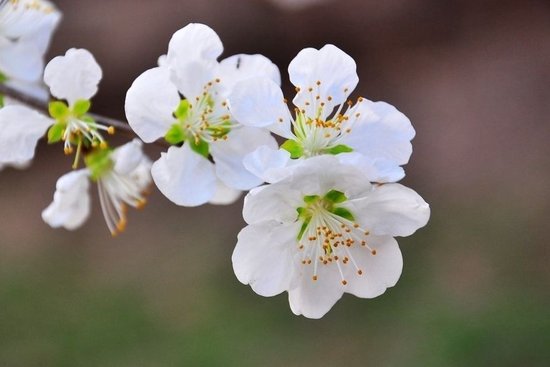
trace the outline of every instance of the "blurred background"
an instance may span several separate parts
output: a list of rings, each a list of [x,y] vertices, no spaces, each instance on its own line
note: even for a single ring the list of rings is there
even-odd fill
[[[227,207],[204,206],[193,210],[174,206],[155,190],[144,212],[131,212],[127,231],[113,240],[107,232],[96,197],[92,218],[78,231],[51,230],[39,217],[52,198],[57,177],[69,170],[70,162],[57,147],[38,145],[38,157],[28,170],[5,169],[0,175],[0,366],[535,366],[547,366],[550,360],[550,225],[550,5],[549,1],[415,0],[222,0],[92,1],[57,0],[65,17],[54,39],[49,57],[64,53],[69,47],[85,47],[92,51],[103,68],[104,78],[93,111],[123,119],[124,94],[138,74],[155,65],[158,56],[166,52],[171,34],[190,22],[203,22],[216,29],[225,45],[224,57],[237,53],[263,53],[281,68],[284,84],[290,96],[286,66],[301,48],[334,43],[357,60],[360,83],[354,95],[392,103],[410,118],[418,133],[404,183],[418,191],[432,206],[431,223],[411,237],[399,240],[406,264],[398,285],[372,301],[346,295],[322,320],[314,321],[292,315],[285,294],[266,300],[235,279],[229,259],[243,223],[240,214],[242,201]],[[151,157],[157,159],[161,149],[148,146]]]

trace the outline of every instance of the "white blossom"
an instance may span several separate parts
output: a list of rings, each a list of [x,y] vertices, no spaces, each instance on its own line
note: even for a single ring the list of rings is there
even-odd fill
[[[42,0],[5,0],[0,3],[0,74],[7,84],[21,91],[46,100],[47,94],[40,83],[40,79],[44,69],[44,56],[50,41],[51,37],[61,18],[61,14],[50,1]]]
[[[288,68],[290,79],[294,85],[297,93],[293,100],[294,114],[290,112],[280,87],[267,78],[256,77],[238,82],[229,97],[230,108],[235,118],[243,124],[256,127],[267,127],[276,134],[287,139],[281,148],[289,151],[294,159],[304,159],[323,154],[338,155],[339,159],[358,165],[368,172],[369,181],[378,182],[394,182],[405,176],[401,166],[407,163],[412,152],[411,139],[415,136],[415,132],[408,118],[392,106],[384,102],[372,102],[362,97],[358,98],[355,104],[347,99],[355,88],[358,82],[355,62],[351,57],[333,45],[327,45],[319,50],[311,48],[304,49],[293,59]],[[253,156],[248,158],[248,165],[255,167],[256,174],[269,182],[273,181],[265,171],[270,168],[260,161],[255,162]],[[275,151],[263,151],[264,162],[267,154],[278,155]]]
[[[242,163],[244,156],[261,146],[277,147],[275,140],[267,130],[240,125],[229,112],[226,99],[235,84],[244,79],[257,76],[267,77],[277,85],[281,81],[277,67],[262,55],[236,55],[217,62],[223,50],[222,42],[213,30],[203,24],[191,24],[176,32],[170,40],[167,56],[159,58],[159,66],[146,71],[136,79],[127,93],[125,106],[127,118],[131,127],[142,140],[149,143],[164,137],[172,146],[153,164],[152,173],[155,184],[164,195],[178,205],[195,206],[208,202],[229,203],[231,198],[237,199],[236,191],[247,190],[262,183],[261,179],[249,172]],[[225,195],[223,200],[219,200],[220,184],[232,190],[231,195]]]
[[[151,178],[150,174],[151,162],[142,150],[142,144],[139,140],[135,139],[130,142],[113,150],[108,149],[98,150],[86,158],[86,168],[70,172],[62,176],[57,183],[53,201],[42,213],[43,220],[54,228],[63,227],[69,230],[73,230],[81,226],[88,217],[90,212],[90,195],[89,191],[90,181],[96,181],[102,210],[107,225],[113,236],[124,230],[127,222],[127,206],[141,208],[146,202],[145,196],[151,183]]]
[[[362,298],[371,298],[381,295],[387,288],[396,285],[402,270],[402,256],[394,236],[408,236],[427,223],[430,213],[429,206],[416,192],[397,183],[371,185],[362,171],[355,166],[342,164],[335,156],[324,155],[306,160],[292,170],[292,174],[276,183],[252,189],[245,199],[243,215],[248,225],[238,234],[238,241],[232,257],[235,274],[242,283],[249,284],[256,293],[263,296],[273,296],[285,291],[289,294],[290,307],[295,314],[313,318],[321,318],[346,292]]]
[[[102,75],[101,69],[89,51],[82,49],[69,49],[64,56],[59,56],[51,60],[46,67],[44,78],[54,96],[67,100],[68,104],[61,101],[50,102],[49,109],[51,118],[23,105],[8,105],[0,110],[0,164],[7,165],[15,165],[33,158],[37,142],[48,130],[48,142],[53,143],[59,141],[64,141],[64,150],[66,154],[72,153],[76,145],[78,151],[84,147],[108,146],[101,132],[115,133],[113,127],[105,126],[94,121],[87,113],[91,105],[89,100],[97,91],[97,87]]]

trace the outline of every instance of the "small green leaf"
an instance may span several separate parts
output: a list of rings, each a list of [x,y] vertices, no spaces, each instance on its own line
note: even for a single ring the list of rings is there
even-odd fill
[[[310,204],[316,201],[320,198],[318,195],[305,195],[303,199],[305,203]]]
[[[64,102],[60,101],[52,101],[54,102],[50,102],[48,108],[50,116],[54,118],[55,119],[59,120],[63,119],[68,116],[69,112],[69,110],[67,106]]]
[[[74,115],[79,116],[83,115],[88,112],[91,106],[91,104],[90,100],[86,100],[80,99],[82,100],[77,100],[74,104],[72,109],[74,114]]]
[[[66,125],[63,123],[57,122],[50,127],[47,134],[48,143],[51,144],[58,142],[62,139],[65,129]]]
[[[114,163],[111,158],[112,149],[98,149],[87,155],[85,159],[85,163],[90,171],[90,175],[92,180],[96,181],[104,175],[108,171],[113,167]]]
[[[332,203],[336,204],[341,203],[347,201],[347,198],[344,193],[341,192],[336,190],[330,190],[324,197],[324,199],[331,202]]]
[[[3,108],[4,106],[4,95],[2,94],[0,94],[0,108]]]
[[[336,215],[346,219],[350,221],[355,221],[355,219],[353,215],[348,209],[341,207],[336,207],[338,208],[334,208],[331,212]]]
[[[175,117],[180,120],[184,120],[187,119],[189,112],[190,106],[189,102],[185,99],[182,99],[174,112]]]
[[[209,155],[209,144],[205,141],[201,139],[195,140],[197,139],[191,138],[188,141],[192,150],[208,159]]]
[[[1,72],[0,73],[0,84],[1,84],[5,83],[8,79],[6,75]]]
[[[302,156],[304,151],[303,147],[300,143],[295,140],[290,139],[286,141],[281,145],[281,148],[289,152],[291,156],[292,159],[296,159],[301,157]]]
[[[167,142],[172,145],[176,145],[182,143],[185,139],[185,137],[183,129],[180,124],[173,124],[164,137]]]
[[[301,227],[298,235],[297,238],[298,241],[301,240],[301,239],[303,236],[308,227],[311,220],[311,216],[310,218],[306,218],[303,223]]]
[[[346,145],[342,144],[338,145],[326,150],[326,153],[330,154],[335,155],[342,153],[354,152],[352,151],[354,150],[350,147]]]

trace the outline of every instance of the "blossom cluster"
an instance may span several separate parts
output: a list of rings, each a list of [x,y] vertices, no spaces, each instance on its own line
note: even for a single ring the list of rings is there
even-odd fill
[[[48,115],[15,101],[0,108],[0,165],[22,166],[32,161],[38,140],[45,135],[49,144],[61,143],[65,154],[74,156],[73,170],[58,179],[52,203],[42,212],[42,219],[51,226],[72,230],[81,226],[90,215],[90,183],[95,183],[106,224],[113,236],[126,228],[126,207],[142,208],[152,182],[175,205],[232,204],[245,192],[243,214],[247,226],[240,231],[231,261],[237,278],[261,296],[273,296],[287,291],[292,312],[311,318],[321,318],[346,292],[362,298],[374,298],[397,283],[404,262],[395,236],[409,236],[429,221],[429,205],[414,191],[396,182],[405,176],[404,167],[411,155],[415,132],[408,118],[389,103],[371,101],[363,97],[349,99],[359,82],[354,59],[334,45],[304,49],[289,63],[288,74],[296,92],[290,104],[282,93],[279,68],[263,55],[238,54],[219,60],[224,48],[216,32],[204,24],[189,24],[173,34],[166,55],[159,56],[158,65],[142,73],[127,91],[125,103],[126,120],[138,138],[113,149],[107,139],[115,130],[90,113],[91,98],[97,93],[103,71],[90,52],[83,49],[71,49],[42,67],[46,45],[60,17],[59,11],[46,0],[11,0],[0,4],[0,81],[23,90],[47,90],[38,82],[41,75],[53,98],[48,105]],[[154,162],[142,151],[143,144],[162,141],[166,148]]]

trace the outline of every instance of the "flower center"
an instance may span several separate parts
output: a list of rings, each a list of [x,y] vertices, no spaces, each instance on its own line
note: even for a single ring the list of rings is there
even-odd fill
[[[295,115],[291,121],[292,127],[296,140],[288,140],[281,146],[290,152],[292,158],[309,157],[324,154],[336,154],[353,151],[352,148],[341,143],[342,138],[347,134],[351,133],[353,124],[360,116],[360,112],[354,112],[357,105],[364,101],[363,97],[359,97],[355,105],[350,100],[335,107],[330,103],[333,99],[330,95],[323,99],[319,90],[322,81],[316,81],[317,88],[311,87],[307,88],[307,98],[302,104],[294,109]],[[296,88],[297,93],[301,93],[301,88]]]
[[[208,157],[209,148],[208,144],[222,139],[227,141],[229,132],[235,127],[235,123],[231,118],[226,100],[219,101],[217,97],[218,93],[214,88],[216,84],[220,83],[220,78],[213,81],[206,84],[203,88],[203,93],[192,100],[182,99],[180,103],[174,112],[174,116],[177,120],[172,126],[165,136],[165,140],[172,145],[182,144],[185,140],[190,144],[192,149],[198,153]]]
[[[301,254],[301,261],[303,265],[313,265],[313,281],[318,280],[318,266],[336,266],[339,272],[342,284],[346,285],[347,281],[344,275],[346,267],[351,265],[358,276],[363,275],[363,270],[359,267],[350,250],[354,246],[359,246],[369,251],[372,255],[376,255],[376,250],[370,247],[367,242],[369,231],[361,227],[356,223],[353,214],[341,205],[349,199],[341,192],[336,190],[331,190],[322,197],[317,195],[304,197],[304,206],[298,208],[298,220],[302,221],[302,226],[298,236],[298,250]]]

